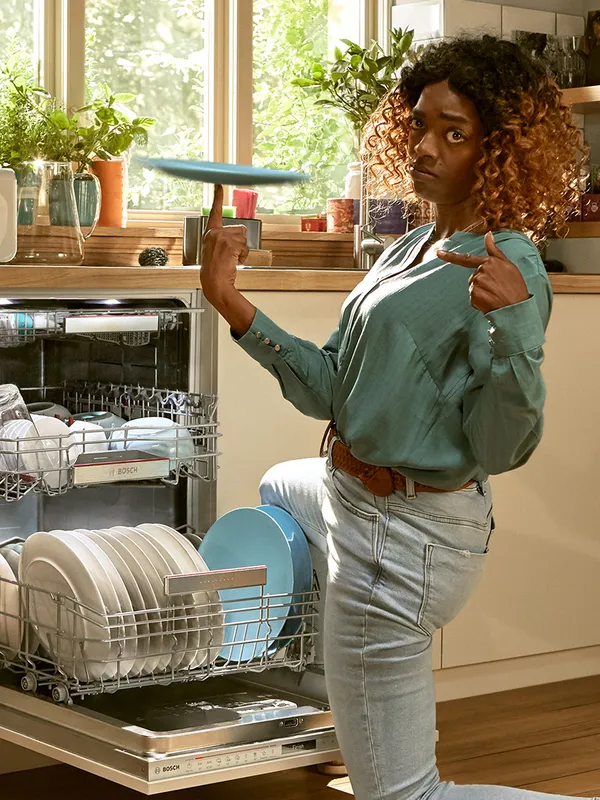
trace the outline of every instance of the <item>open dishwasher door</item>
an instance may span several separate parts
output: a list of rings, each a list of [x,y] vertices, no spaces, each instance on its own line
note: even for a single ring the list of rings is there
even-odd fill
[[[71,647],[51,646],[73,628],[69,614],[83,614],[82,605],[70,612],[68,598],[53,595],[48,601],[56,602],[56,619],[42,636],[55,658],[25,648],[0,670],[0,738],[148,795],[327,762],[340,757],[331,714],[324,692],[323,672],[315,662],[318,619],[321,601],[317,575],[313,593],[299,597],[265,595],[266,567],[166,576],[164,589],[171,598],[185,597],[188,589],[239,587],[244,590],[243,607],[253,613],[242,623],[229,623],[231,608],[222,598],[222,623],[227,644],[218,636],[217,626],[204,646],[212,656],[212,661],[135,677],[119,675],[120,652],[109,677],[84,680],[82,673],[92,675],[95,663],[77,656],[76,676],[69,658],[59,659],[60,652],[85,651],[89,641],[74,634]],[[298,609],[297,626],[282,640],[272,636],[268,614],[275,608],[287,609],[292,600]],[[160,618],[177,623],[178,605],[157,609]],[[28,608],[28,595],[40,591],[19,582],[22,606]],[[107,640],[115,626],[109,615],[99,637]],[[31,638],[27,631],[32,619],[23,612],[26,644]],[[242,662],[244,647],[252,647],[256,653]],[[203,630],[203,608],[195,606]],[[198,655],[197,642],[192,649]]]
[[[91,697],[65,705],[21,692],[17,681],[9,682],[4,672],[4,679],[0,687],[0,738],[133,789],[148,795],[311,765],[339,758],[338,746],[329,709],[309,699],[279,690],[273,691],[241,679],[212,678],[207,681],[137,689]]]

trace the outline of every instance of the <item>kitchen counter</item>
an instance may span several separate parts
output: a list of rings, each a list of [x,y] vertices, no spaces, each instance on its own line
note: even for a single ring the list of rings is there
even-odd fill
[[[9,265],[0,267],[0,291],[30,289],[100,290],[109,289],[199,289],[199,270],[196,266],[180,267],[114,267],[24,266]],[[315,270],[267,268],[246,268],[238,271],[237,287],[243,291],[287,291],[350,292],[360,281],[365,273],[353,270]],[[552,274],[551,279],[554,293],[582,294],[600,293],[600,275]]]

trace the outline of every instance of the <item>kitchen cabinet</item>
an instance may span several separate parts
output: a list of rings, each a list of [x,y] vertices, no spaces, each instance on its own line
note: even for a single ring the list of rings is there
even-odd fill
[[[511,39],[513,31],[517,30],[544,33],[554,35],[556,31],[556,15],[551,12],[516,7],[508,5],[502,5],[502,34],[503,38]]]
[[[585,29],[585,20],[583,16],[563,14],[556,14],[556,36],[580,36],[584,35]]]
[[[557,294],[547,338],[544,372],[548,390],[544,438],[529,464],[516,471],[492,478],[498,527],[491,541],[491,553],[485,576],[463,612],[443,631],[443,668],[600,645],[600,621],[596,612],[600,604],[598,516],[597,467],[600,448],[600,429],[596,423],[597,399],[600,394],[600,324],[598,295],[578,296]]]
[[[465,30],[478,30],[496,35],[501,35],[502,17],[502,8],[499,4],[475,2],[471,0],[446,0],[444,10],[444,35],[449,37],[454,36]]]
[[[600,584],[597,580],[600,546],[597,531],[596,465],[600,446],[600,432],[595,424],[597,398],[600,394],[600,372],[594,368],[600,361],[600,295],[557,294],[547,342],[545,372],[548,388],[545,436],[538,450],[525,468],[492,479],[497,523],[485,576],[468,606],[436,639],[434,667],[442,671],[459,666],[468,669],[474,665],[510,660],[514,674],[522,657],[600,645],[600,623],[595,610],[600,606]],[[219,378],[221,450],[217,505],[219,514],[240,505],[257,503],[259,479],[270,466],[283,460],[316,456],[325,424],[304,417],[282,398],[277,382],[232,341],[223,322],[219,332]],[[323,344],[337,323],[339,310],[347,292],[320,292],[248,291],[248,298],[290,332]],[[520,685],[528,685],[525,671]],[[562,275],[554,280],[560,290]]]

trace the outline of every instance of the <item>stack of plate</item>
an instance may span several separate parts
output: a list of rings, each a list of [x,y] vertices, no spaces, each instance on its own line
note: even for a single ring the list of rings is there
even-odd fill
[[[206,572],[208,568],[194,547],[178,532],[164,525],[146,524],[136,527],[115,527],[110,529],[39,532],[28,538],[24,544],[19,564],[19,579],[28,586],[28,613],[45,649],[69,676],[86,682],[143,676],[175,670],[187,670],[208,665],[217,658],[223,643],[223,615],[218,591],[196,592],[169,598],[165,596],[164,581],[166,575]],[[60,607],[55,600],[59,593],[64,598]]]

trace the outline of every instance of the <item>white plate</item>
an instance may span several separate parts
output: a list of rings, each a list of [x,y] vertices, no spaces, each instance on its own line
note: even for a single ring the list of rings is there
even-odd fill
[[[131,672],[136,658],[137,646],[137,632],[131,599],[117,568],[110,558],[98,544],[90,539],[87,530],[73,530],[66,533],[80,539],[91,555],[98,563],[98,567],[94,574],[102,576],[102,583],[97,581],[106,606],[110,610],[113,624],[117,626],[110,635],[116,634],[117,630],[122,629],[123,634],[117,643],[116,670],[115,677],[124,678]]]
[[[43,646],[58,659],[68,675],[83,681],[92,680],[102,680],[105,676],[107,665],[115,658],[116,650],[109,633],[109,622],[99,589],[89,567],[89,553],[76,538],[69,542],[57,535],[45,532],[38,532],[29,537],[24,544],[19,567],[20,581],[33,587],[28,591],[30,615]],[[58,619],[57,604],[46,592],[59,593],[72,600],[66,599],[61,609],[60,628],[65,635],[57,636]]]
[[[21,646],[21,633],[22,627],[20,619],[20,594],[18,585],[14,583],[7,583],[6,581],[15,582],[15,576],[6,559],[0,554],[0,578],[4,579],[0,583],[0,649],[9,660],[15,657]]]
[[[209,651],[200,651],[198,660],[192,666],[200,666],[206,663],[212,664],[219,655],[224,639],[224,615],[218,591],[195,593],[204,597],[197,599],[197,604],[205,606],[209,614],[209,623],[208,640],[203,643],[203,647],[209,646]],[[184,571],[189,572],[208,572],[209,570],[203,558],[190,541],[176,530],[165,525],[154,523],[152,527],[166,536]]]
[[[128,594],[130,604],[134,613],[135,629],[134,627],[135,643],[134,653],[135,659],[130,673],[133,677],[144,673],[148,659],[150,641],[149,636],[150,632],[147,613],[145,611],[146,606],[139,585],[125,559],[119,552],[116,539],[110,540],[98,531],[87,530],[86,535],[88,539],[102,549],[105,554],[118,571]]]
[[[19,563],[21,555],[22,543],[14,543],[0,548],[0,554],[6,559],[14,574],[14,579],[18,581],[19,569]],[[40,642],[36,632],[32,625],[28,624],[26,627],[21,638],[21,643],[20,648],[24,654],[34,655],[39,647]],[[23,616],[26,620],[26,609],[23,607]]]
[[[141,594],[148,621],[149,632],[148,655],[142,674],[147,675],[157,672],[164,671],[170,657],[161,655],[167,648],[164,634],[164,625],[158,612],[159,602],[150,579],[155,569],[138,545],[123,536],[113,529],[96,530],[97,535],[103,538],[113,546],[129,567]],[[159,581],[158,575],[155,581]]]
[[[189,629],[186,617],[186,604],[182,598],[167,598],[164,591],[164,578],[168,575],[173,573],[173,560],[171,556],[168,560],[163,550],[153,538],[135,528],[119,526],[118,530],[125,532],[129,540],[135,542],[144,552],[152,563],[159,578],[159,585],[154,587],[162,608],[170,610],[164,617],[167,647],[170,657],[166,670],[177,669],[187,654],[188,647]]]
[[[16,577],[18,574],[18,567],[20,558],[20,554],[16,551],[12,549],[7,547],[8,548],[1,548],[0,553],[5,559],[8,563]]]
[[[205,612],[198,615],[195,610],[200,606],[205,606],[207,602],[206,592],[196,592],[181,595],[181,600],[184,605],[184,611],[187,621],[188,637],[187,650],[179,665],[180,669],[196,666],[205,653],[208,642],[209,632],[207,628],[208,622]],[[160,550],[170,568],[170,574],[184,574],[189,571],[186,560],[181,558],[181,551],[174,547],[170,538],[156,526],[151,524],[142,524],[136,528],[150,538]]]
[[[170,572],[167,564],[158,550],[142,533],[133,528],[122,526],[115,526],[109,530],[115,533],[127,546],[132,548],[136,558],[142,566],[149,580],[157,602],[155,609],[159,610],[157,617],[160,621],[162,636],[159,662],[155,672],[163,672],[172,668],[172,663],[179,663],[185,652],[187,636],[187,627],[182,619],[181,603],[177,615],[180,619],[174,624],[172,616],[160,612],[169,606],[169,601],[164,592],[164,576]],[[174,651],[177,651],[177,657],[173,658]]]

